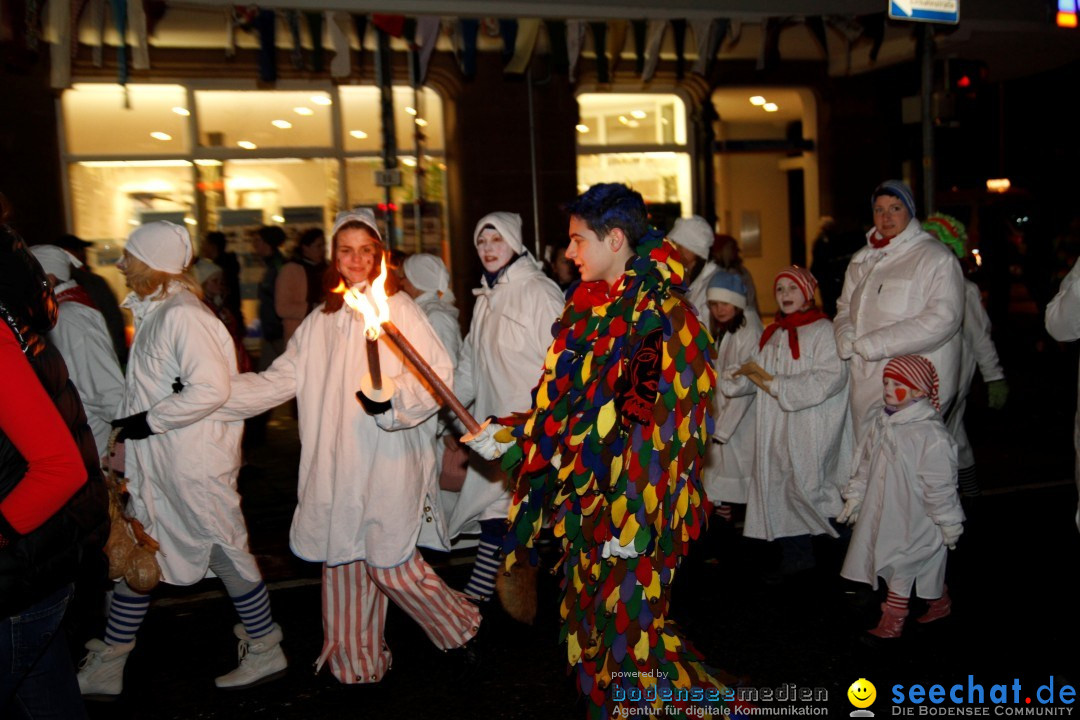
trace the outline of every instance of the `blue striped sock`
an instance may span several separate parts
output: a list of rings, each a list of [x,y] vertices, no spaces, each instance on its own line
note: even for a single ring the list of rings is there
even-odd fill
[[[105,633],[105,642],[110,645],[120,645],[132,642],[149,608],[150,600],[150,595],[124,595],[114,592],[110,605]]]
[[[269,634],[274,626],[268,592],[264,583],[260,582],[253,590],[241,596],[231,598],[235,608],[246,631],[251,638],[255,639]]]
[[[478,546],[474,568],[468,583],[464,589],[465,594],[485,600],[490,599],[494,593],[495,587],[495,577],[499,567],[501,544],[496,544],[486,540],[481,540]]]

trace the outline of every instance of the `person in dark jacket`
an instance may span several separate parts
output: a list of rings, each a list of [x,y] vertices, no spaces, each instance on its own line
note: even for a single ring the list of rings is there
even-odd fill
[[[78,580],[86,577],[89,567],[105,568],[103,550],[109,527],[106,493],[98,466],[94,441],[80,401],[59,352],[44,339],[56,320],[57,305],[42,270],[14,229],[0,223],[0,375],[4,379],[0,386],[0,689],[0,717],[45,717],[84,718],[85,714],[69,652],[58,631]]]

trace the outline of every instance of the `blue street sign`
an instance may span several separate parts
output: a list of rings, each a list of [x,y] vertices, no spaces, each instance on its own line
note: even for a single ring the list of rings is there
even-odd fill
[[[955,24],[959,23],[959,0],[889,0],[889,15],[891,19]]]

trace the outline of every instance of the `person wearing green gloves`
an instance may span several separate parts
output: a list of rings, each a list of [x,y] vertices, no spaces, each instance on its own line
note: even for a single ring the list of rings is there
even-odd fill
[[[959,384],[955,401],[946,413],[945,422],[958,447],[958,479],[961,496],[967,498],[979,496],[981,491],[977,482],[974,455],[964,427],[964,415],[972,381],[977,367],[988,389],[988,407],[994,410],[1002,410],[1008,398],[1008,385],[991,334],[990,319],[982,304],[980,289],[972,280],[964,278],[964,306]],[[946,245],[962,260],[968,254],[966,226],[954,217],[940,213],[929,216],[923,225],[923,229]]]

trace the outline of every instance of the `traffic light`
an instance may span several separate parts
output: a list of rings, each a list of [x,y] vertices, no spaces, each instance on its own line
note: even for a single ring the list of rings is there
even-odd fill
[[[1078,28],[1078,4],[1077,0],[1058,0],[1058,10],[1056,14],[1056,26],[1066,28]]]
[[[962,96],[973,96],[978,89],[988,77],[988,67],[985,61],[953,58],[947,60],[945,64],[945,87],[947,91]]]

